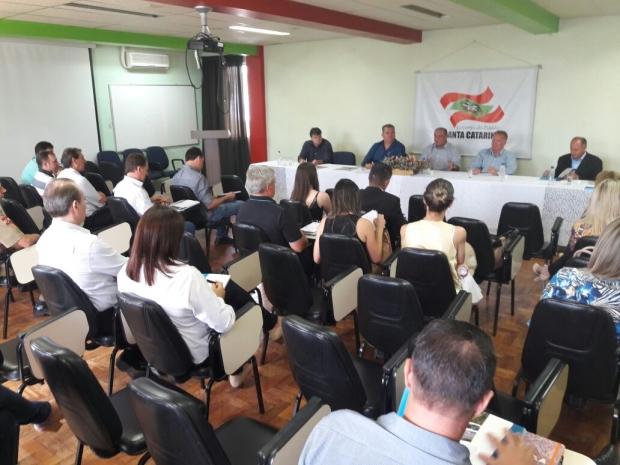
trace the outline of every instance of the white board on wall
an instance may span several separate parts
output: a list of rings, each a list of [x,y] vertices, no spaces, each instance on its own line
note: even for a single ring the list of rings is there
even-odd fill
[[[198,142],[190,137],[190,131],[197,129],[197,113],[194,87],[190,86],[168,85],[109,85],[116,149],[120,151],[130,148],[145,148],[151,146],[174,147],[172,146],[194,145]]]

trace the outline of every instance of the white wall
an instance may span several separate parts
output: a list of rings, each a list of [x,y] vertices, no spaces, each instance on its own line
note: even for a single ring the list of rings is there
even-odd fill
[[[412,147],[416,78],[416,70],[452,70],[512,67],[531,64],[542,65],[539,75],[532,160],[519,160],[518,175],[536,175],[557,161],[558,156],[568,152],[570,139],[575,135],[588,138],[590,151],[603,159],[605,167],[620,170],[615,151],[620,145],[620,88],[618,84],[620,71],[620,16],[561,21],[559,34],[533,35],[508,25],[424,32],[422,44],[402,45],[359,38],[271,46],[265,47],[266,101],[269,159],[277,158],[278,149],[286,156],[296,157],[312,126],[318,126],[336,150],[349,150],[355,152],[359,162],[373,143],[380,140],[381,126],[386,123],[395,124],[398,138],[409,151]]]

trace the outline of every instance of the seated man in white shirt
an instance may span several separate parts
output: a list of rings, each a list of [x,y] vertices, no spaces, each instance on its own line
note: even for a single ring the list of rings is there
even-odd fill
[[[90,231],[103,228],[114,223],[112,216],[106,205],[106,195],[101,192],[96,191],[92,184],[84,177],[80,173],[84,171],[86,161],[80,149],[76,148],[68,148],[63,151],[61,159],[61,165],[65,168],[58,174],[57,179],[69,179],[75,182],[79,187],[83,193],[86,210],[86,217],[82,225]]]
[[[134,153],[129,155],[125,160],[125,178],[117,184],[114,189],[114,196],[124,198],[134,208],[140,217],[156,203],[165,205],[171,203],[171,197],[157,194],[149,198],[148,194],[143,187],[143,183],[148,175],[148,162],[146,158],[143,154]],[[185,231],[195,235],[195,227],[193,223],[189,222],[185,222]]]
[[[63,179],[56,179],[49,183],[44,192],[44,206],[53,219],[51,226],[45,231],[37,243],[40,264],[53,267],[64,271],[90,299],[98,311],[105,311],[117,303],[116,295],[117,291],[116,277],[127,259],[119,254],[108,244],[82,227],[86,218],[85,195],[74,181]]]

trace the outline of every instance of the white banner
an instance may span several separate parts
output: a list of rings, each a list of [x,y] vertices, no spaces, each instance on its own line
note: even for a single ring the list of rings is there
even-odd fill
[[[506,149],[515,154],[517,158],[530,159],[531,155],[538,67],[512,69],[442,72],[420,72],[417,76],[417,86],[413,142],[414,152],[421,152],[425,146],[433,143],[433,133],[436,128],[443,127],[448,130],[449,141],[459,149],[461,155],[476,155],[479,151],[490,147],[493,132],[504,129],[509,135]]]

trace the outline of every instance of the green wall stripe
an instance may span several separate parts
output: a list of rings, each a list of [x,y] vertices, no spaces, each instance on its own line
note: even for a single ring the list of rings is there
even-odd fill
[[[535,34],[542,34],[555,33],[559,31],[559,18],[543,8],[529,0],[450,0],[454,3],[459,4],[492,17],[506,23],[511,24],[519,28]]]
[[[98,29],[61,25],[0,19],[0,35],[50,39],[71,40],[103,44],[150,47],[182,50],[186,48],[188,39],[157,35]],[[257,46],[231,43],[225,43],[225,54],[234,54],[257,55]]]

